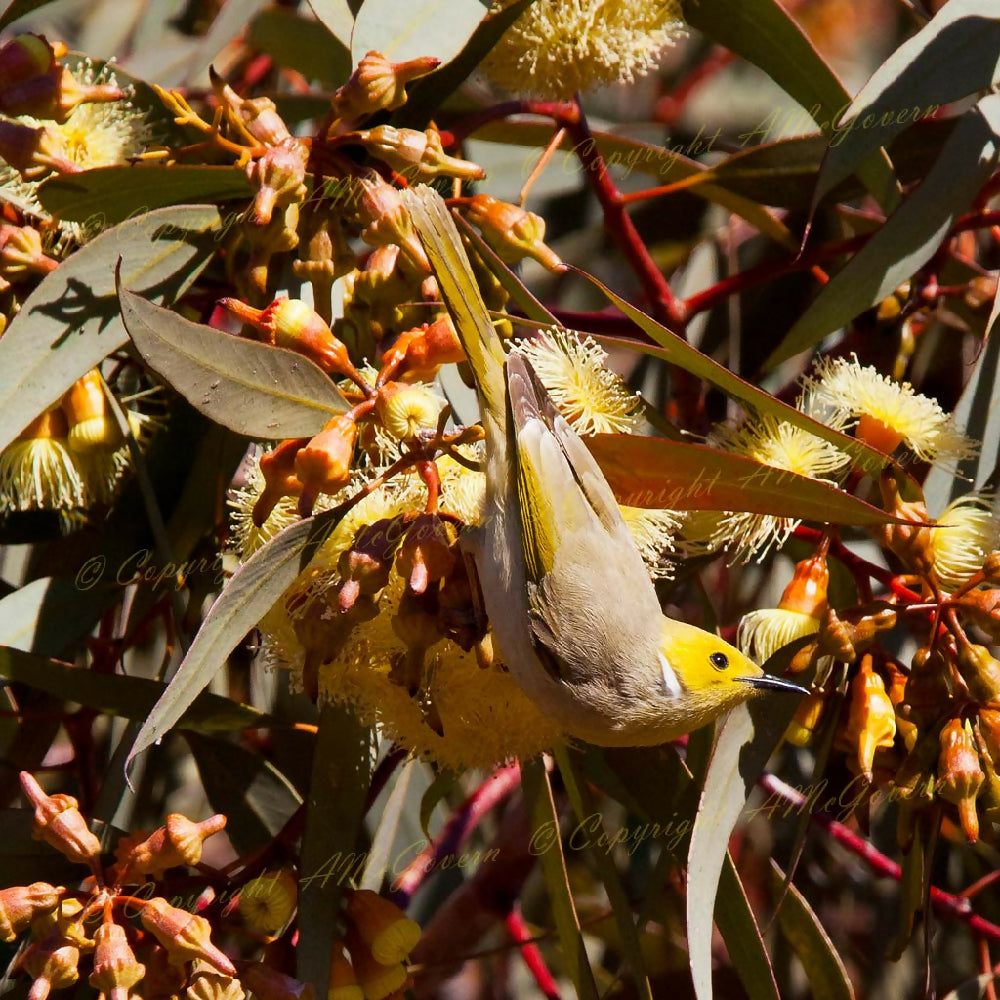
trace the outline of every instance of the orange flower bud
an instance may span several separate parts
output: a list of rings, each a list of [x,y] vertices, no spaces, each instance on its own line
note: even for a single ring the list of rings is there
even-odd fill
[[[263,334],[262,340],[272,345],[297,352],[311,359],[328,374],[347,375],[355,371],[344,344],[334,336],[328,324],[306,303],[299,299],[281,298],[275,300],[263,310],[256,309],[236,299],[222,298],[218,304]]]
[[[822,718],[827,697],[823,691],[811,693],[799,703],[792,720],[786,728],[784,739],[795,746],[805,747],[811,742]]]
[[[245,1000],[246,994],[239,980],[219,973],[212,968],[199,961],[195,961],[184,995],[186,1000]]]
[[[422,685],[424,656],[427,650],[443,637],[437,627],[438,602],[436,589],[430,588],[419,594],[408,588],[403,592],[396,614],[391,619],[392,630],[407,647],[406,655],[391,668],[389,676],[390,682],[406,688],[410,693],[416,693]]]
[[[892,470],[886,470],[879,481],[885,508],[889,513],[910,524],[891,523],[879,526],[872,531],[880,544],[894,552],[909,570],[924,576],[929,576],[934,572],[933,528],[918,525],[919,521],[926,525],[932,523],[925,504],[921,501],[906,502],[900,498],[898,482]],[[886,452],[891,455],[895,445]],[[858,436],[861,436],[859,423]]]
[[[1000,641],[1000,587],[988,587],[971,590],[962,595],[958,602],[964,614],[972,618],[976,625],[988,633],[994,641]]]
[[[398,129],[388,125],[382,125],[375,128],[357,132],[357,137],[374,155],[411,181],[428,180],[438,176],[448,176],[470,181],[484,178],[487,174],[481,167],[474,163],[449,156],[444,151],[440,135],[435,129],[428,129],[424,132],[404,128]]]
[[[150,946],[144,952],[146,971],[142,992],[145,997],[170,997],[181,993],[187,980],[187,971],[185,967],[171,964],[169,956],[165,949],[150,941]]]
[[[144,903],[141,914],[142,924],[165,949],[172,964],[179,965],[197,958],[201,958],[220,972],[235,977],[236,970],[226,955],[211,942],[211,925],[207,919],[169,905],[165,899],[156,897]]]
[[[457,558],[454,568],[444,576],[438,595],[437,629],[440,633],[468,651],[485,637],[485,621],[474,598],[472,585],[463,561]]]
[[[239,96],[214,70],[210,70],[211,81],[215,93],[223,103],[228,114],[244,128],[255,139],[261,143],[270,146],[275,146],[292,137],[289,130],[277,111],[274,101],[265,97],[246,99]]]
[[[61,405],[68,424],[67,445],[71,451],[81,454],[102,450],[114,450],[120,447],[123,441],[123,435],[110,409],[102,376],[97,369],[93,369],[82,377],[64,394]]]
[[[850,700],[847,730],[847,738],[856,749],[859,768],[868,780],[872,781],[872,768],[876,749],[893,747],[896,730],[895,710],[886,692],[882,678],[872,670],[872,657],[866,654],[862,659],[860,668],[850,686]]]
[[[364,993],[365,1000],[385,1000],[391,995],[405,988],[408,978],[405,967],[398,961],[390,965],[379,963],[372,954],[368,946],[357,932],[353,928],[348,931],[346,942],[355,976]]]
[[[315,989],[313,985],[304,983],[258,962],[248,964],[242,972],[240,978],[246,989],[260,1000],[315,1000]]]
[[[330,982],[327,996],[327,1000],[364,1000],[364,994],[356,979],[353,968],[344,951],[343,943],[338,942],[334,944],[331,960]]]
[[[777,607],[783,610],[799,612],[817,620],[821,619],[827,607],[827,592],[829,581],[829,570],[825,554],[817,554],[796,564],[793,578],[784,590]]]
[[[29,225],[17,226],[4,224],[0,226],[0,276],[12,283],[27,277],[43,276],[58,267],[58,262],[44,253],[41,236],[37,229]]]
[[[399,336],[394,344],[382,357],[382,369],[378,378],[378,384],[385,384],[391,377],[404,382],[429,381],[435,377],[441,365],[466,361],[466,355],[449,316],[443,315],[433,322],[404,332]]]
[[[303,202],[307,193],[305,178],[309,150],[299,139],[289,138],[270,148],[258,159],[251,161],[246,168],[248,178],[255,189],[253,221],[256,225],[266,225],[270,222],[275,208]]]
[[[899,713],[920,728],[927,728],[948,712],[954,700],[953,687],[953,674],[950,664],[940,650],[922,646],[913,657],[910,673],[905,682],[902,701],[899,706]]]
[[[21,933],[39,916],[55,909],[65,889],[42,882],[35,882],[30,885],[0,889],[0,940],[10,943]]]
[[[937,794],[943,799],[957,806],[961,825],[968,841],[973,844],[979,836],[979,823],[975,800],[983,783],[984,777],[970,722],[955,718],[949,721],[942,729],[940,735],[940,756],[938,762]]]
[[[199,823],[193,822],[181,814],[169,814],[165,825],[138,843],[132,844],[125,840],[126,851],[118,850],[121,857],[119,869],[122,880],[128,875],[150,875],[155,879],[161,878],[167,869],[183,865],[195,866],[201,859],[203,841],[226,826],[226,817],[220,814]]]
[[[0,110],[9,116],[27,115],[63,124],[81,103],[107,103],[122,100],[127,96],[123,90],[110,84],[84,84],[78,81],[69,69],[58,65],[54,65],[44,72],[7,87],[0,88]]]
[[[0,46],[0,92],[22,81],[47,72],[54,66],[55,57],[52,47],[43,36],[31,34],[22,34]]]
[[[47,126],[32,127],[12,121],[0,121],[0,155],[26,179],[35,179],[51,171],[62,173],[80,172],[82,168],[67,159],[57,134]]]
[[[26,796],[35,808],[32,838],[46,842],[72,861],[95,866],[101,850],[99,839],[90,831],[84,818],[79,811],[77,800],[71,796],[62,794],[48,796],[29,772],[22,771],[20,777],[22,788]]]
[[[984,579],[990,584],[996,586],[1000,585],[1000,551],[995,551],[988,556],[983,565],[983,569]]]
[[[550,270],[556,271],[564,268],[560,258],[544,243],[545,223],[541,217],[518,206],[502,202],[489,195],[481,194],[473,197],[469,205],[469,220],[480,229],[484,238],[506,263],[517,263],[525,257],[531,257]]]
[[[957,663],[958,669],[972,697],[981,705],[1000,706],[1000,660],[992,656],[990,652],[985,646],[963,642],[958,648]]]
[[[440,415],[446,403],[443,399],[424,389],[391,382],[380,387],[376,400],[376,413],[385,430],[394,437],[402,441],[411,440],[423,432],[431,432],[436,429]]]
[[[80,950],[65,938],[58,935],[53,935],[29,947],[22,961],[22,967],[34,980],[28,994],[29,1000],[44,1000],[52,990],[64,989],[76,983],[79,978],[78,967],[80,956]]]
[[[423,594],[430,583],[438,581],[454,568],[456,559],[453,547],[457,537],[457,532],[453,523],[444,521],[436,514],[423,513],[418,515],[410,525],[396,555],[396,571],[407,581],[408,589],[416,594]]]
[[[253,523],[259,528],[264,524],[281,498],[285,496],[297,496],[302,493],[303,487],[295,472],[295,460],[299,450],[307,444],[307,438],[285,440],[272,450],[261,457],[259,465],[264,479],[265,485],[254,506],[252,513]]]
[[[299,504],[299,513],[304,517],[310,514],[318,493],[335,494],[350,481],[351,463],[357,432],[356,422],[349,414],[342,414],[331,419],[318,434],[299,450],[295,458],[295,473],[302,486]]]
[[[873,643],[878,633],[894,627],[896,622],[896,611],[889,606],[876,609],[861,607],[849,609],[842,618],[830,607],[822,614],[818,645],[819,651],[843,662],[852,663]]]
[[[370,890],[347,890],[347,914],[362,941],[370,948],[372,956],[379,964],[388,966],[404,961],[420,939],[421,929],[417,922],[407,917],[399,907]]]
[[[353,184],[356,195],[354,206],[359,223],[364,226],[361,236],[365,243],[374,247],[390,245],[398,246],[408,262],[418,271],[424,274],[430,273],[431,269],[421,242],[414,229],[408,212],[403,205],[401,192],[373,172],[365,176],[355,178]]]
[[[93,970],[89,978],[90,985],[105,995],[108,1000],[127,1000],[130,988],[145,977],[145,966],[138,962],[128,942],[125,929],[119,925],[111,922],[104,922],[95,933],[96,948],[94,953]]]
[[[356,266],[356,257],[348,242],[341,216],[312,209],[304,216],[300,228],[300,242],[298,248],[298,259],[292,263],[293,273],[301,280],[309,282],[313,287],[313,299],[319,312],[323,312],[323,303],[330,303],[333,284],[339,278],[351,272]]]
[[[370,51],[360,61],[358,66],[348,80],[336,93],[333,102],[333,112],[339,119],[355,119],[382,110],[394,110],[402,106],[407,100],[405,89],[406,84],[431,72],[439,65],[439,60],[432,57],[424,57],[401,63],[392,63],[380,52]]]

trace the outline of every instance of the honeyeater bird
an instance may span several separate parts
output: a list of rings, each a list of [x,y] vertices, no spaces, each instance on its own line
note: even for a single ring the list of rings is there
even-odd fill
[[[486,489],[479,527],[462,536],[474,558],[486,611],[499,653],[521,689],[570,736],[604,746],[656,745],[703,726],[764,688],[805,692],[798,686],[766,674],[738,650],[708,631],[663,615],[650,576],[596,460],[558,411],[526,358],[515,350],[507,355],[489,317],[454,222],[440,195],[423,185],[405,192],[404,202],[421,239],[474,374],[486,444]]]

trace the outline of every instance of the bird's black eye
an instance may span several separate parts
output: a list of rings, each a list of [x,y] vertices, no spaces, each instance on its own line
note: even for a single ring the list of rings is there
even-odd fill
[[[719,670],[725,670],[729,665],[729,660],[726,654],[722,652],[715,652],[710,655],[709,660],[714,667]]]

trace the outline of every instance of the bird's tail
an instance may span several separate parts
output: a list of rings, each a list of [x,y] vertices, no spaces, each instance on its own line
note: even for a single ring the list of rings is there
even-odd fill
[[[494,329],[454,221],[441,196],[431,187],[423,185],[403,191],[403,201],[433,269],[441,292],[473,370],[480,397],[483,418],[503,427],[506,408],[504,368],[505,355],[500,337]]]

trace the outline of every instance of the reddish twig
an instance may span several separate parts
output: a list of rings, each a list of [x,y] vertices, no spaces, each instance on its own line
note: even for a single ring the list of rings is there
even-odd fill
[[[442,859],[461,851],[471,835],[485,816],[520,785],[520,770],[518,764],[510,764],[498,770],[475,790],[456,810],[437,836],[395,880],[390,894],[393,901],[404,910],[429,873],[434,870]]]
[[[541,952],[525,924],[519,905],[515,904],[506,917],[506,927],[513,940],[519,944],[521,954],[539,989],[548,1000],[560,1000],[560,994],[556,983],[544,960]]]
[[[813,802],[802,793],[770,773],[764,773],[757,783],[765,792],[787,802],[793,810],[807,811],[810,821],[821,828],[837,843],[865,862],[877,876],[902,882],[902,867],[876,848],[872,844],[826,813],[812,808]],[[1000,927],[973,913],[969,899],[961,895],[954,895],[931,885],[929,893],[930,901],[935,910],[945,916],[962,921],[975,933],[990,940],[1000,942]]]

